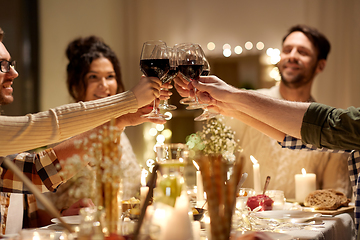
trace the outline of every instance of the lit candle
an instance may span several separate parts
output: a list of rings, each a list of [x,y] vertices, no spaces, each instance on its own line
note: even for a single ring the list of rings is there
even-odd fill
[[[257,194],[260,194],[261,192],[260,174],[259,164],[257,160],[251,155],[250,154],[250,158],[253,163],[253,173],[254,185],[254,189]]]
[[[148,171],[144,169],[142,169],[141,178],[141,185],[142,185],[140,189],[140,201],[142,206],[143,204],[144,203],[149,190],[149,187],[146,186],[146,176],[148,175]]]
[[[192,239],[193,233],[193,229],[189,215],[189,200],[186,193],[184,191],[177,199],[174,207],[172,212],[165,221],[165,225],[161,230],[159,240],[166,240],[170,239],[175,240]],[[169,210],[166,211],[169,212]]]
[[[199,172],[199,167],[197,163],[193,160],[193,163],[196,169],[197,169],[196,174],[197,193],[197,202],[203,202],[204,200],[204,193],[202,180],[202,176],[200,170]]]
[[[302,203],[305,201],[304,200],[309,193],[316,190],[316,175],[312,173],[306,173],[306,171],[303,167],[302,169],[302,174],[296,174],[295,177],[295,200],[298,202]]]

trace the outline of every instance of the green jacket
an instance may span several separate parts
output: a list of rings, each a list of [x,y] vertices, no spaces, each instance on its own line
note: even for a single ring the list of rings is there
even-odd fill
[[[331,149],[352,150],[360,150],[360,108],[350,107],[346,109],[339,109],[322,104],[316,103],[311,103],[304,116],[301,131],[301,136],[304,143],[312,144],[319,148],[324,147]]]

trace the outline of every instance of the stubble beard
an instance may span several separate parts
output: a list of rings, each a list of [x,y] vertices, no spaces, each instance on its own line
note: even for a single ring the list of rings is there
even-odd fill
[[[6,105],[12,103],[14,99],[13,96],[14,95],[10,95],[4,96],[4,94],[0,92],[0,105]]]
[[[281,80],[283,84],[287,87],[292,89],[296,89],[301,87],[309,83],[314,77],[316,69],[316,65],[312,67],[312,68],[307,75],[303,73],[298,74],[294,77],[291,79],[287,79],[280,71]]]

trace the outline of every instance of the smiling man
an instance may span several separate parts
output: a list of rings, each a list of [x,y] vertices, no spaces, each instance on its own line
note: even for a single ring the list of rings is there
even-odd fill
[[[274,189],[283,190],[286,198],[291,199],[295,198],[295,185],[294,175],[300,173],[303,167],[307,172],[315,173],[317,177],[317,189],[333,188],[345,193],[349,197],[351,197],[351,193],[349,177],[347,166],[347,154],[337,154],[313,152],[303,152],[295,153],[288,149],[281,149],[275,140],[235,119],[226,118],[227,123],[236,131],[236,135],[242,148],[245,159],[245,171],[249,173],[249,179],[244,183],[244,187],[253,187],[252,164],[249,157],[251,154],[259,161],[260,167],[261,183],[265,182],[266,176],[271,175],[271,181],[268,189]],[[290,28],[288,32],[284,37],[281,52],[281,59],[278,64],[279,71],[281,75],[281,81],[276,85],[269,89],[260,89],[256,91],[269,96],[290,101],[305,102],[313,102],[315,101],[311,94],[311,89],[316,76],[323,71],[326,65],[326,61],[330,48],[330,44],[324,35],[314,28],[302,25],[297,25]]]

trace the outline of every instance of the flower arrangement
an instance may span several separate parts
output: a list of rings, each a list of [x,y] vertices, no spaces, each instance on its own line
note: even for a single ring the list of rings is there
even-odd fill
[[[106,221],[112,222],[116,222],[120,215],[119,200],[120,186],[122,175],[121,161],[122,151],[120,143],[120,137],[121,133],[115,125],[113,119],[110,124],[102,127],[95,133],[91,134],[88,138],[84,138],[75,142],[75,147],[81,148],[87,152],[82,158],[78,155],[74,155],[66,160],[66,164],[60,173],[64,176],[72,176],[72,173],[77,172],[85,167],[84,164],[93,168],[89,171],[85,171],[78,175],[77,175],[69,180],[74,182],[75,186],[69,194],[75,197],[89,197],[93,199],[95,206],[104,206],[106,217]],[[108,226],[111,233],[115,230],[113,226]],[[92,180],[92,185],[88,182]],[[86,181],[86,185],[82,183]]]
[[[201,151],[205,154],[211,154],[220,153],[227,161],[231,162],[235,162],[235,152],[241,149],[238,144],[238,140],[235,140],[235,131],[232,130],[231,127],[225,125],[223,117],[208,119],[204,125],[202,131],[197,132],[190,135],[186,138],[186,143],[190,150],[197,151]]]

